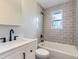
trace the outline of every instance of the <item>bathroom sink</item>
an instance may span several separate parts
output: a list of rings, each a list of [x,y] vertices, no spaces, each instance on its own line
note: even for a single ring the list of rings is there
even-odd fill
[[[19,47],[19,46],[27,44],[36,40],[37,39],[32,39],[24,38],[20,38],[20,39],[12,41],[11,41],[4,43],[0,43],[0,54],[12,49]]]

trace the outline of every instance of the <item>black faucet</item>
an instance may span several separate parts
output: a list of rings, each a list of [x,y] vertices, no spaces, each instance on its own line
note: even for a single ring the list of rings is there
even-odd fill
[[[15,39],[19,36],[14,36],[14,40],[17,40]]]
[[[12,33],[14,33],[14,30],[12,29],[11,28],[10,33],[9,41],[12,41]]]

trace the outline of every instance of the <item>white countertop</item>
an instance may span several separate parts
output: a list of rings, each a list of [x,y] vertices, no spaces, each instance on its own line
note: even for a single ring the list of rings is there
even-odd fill
[[[23,39],[19,39],[15,41],[8,42],[4,43],[0,43],[0,54],[4,53],[10,50],[18,47],[26,44],[32,42],[36,40],[37,39],[33,39],[21,38]]]

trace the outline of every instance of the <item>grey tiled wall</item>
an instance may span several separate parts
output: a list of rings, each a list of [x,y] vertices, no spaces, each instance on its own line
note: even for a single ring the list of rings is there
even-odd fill
[[[77,5],[78,0],[74,0],[74,42],[73,40],[74,45],[78,46],[78,5],[77,7],[78,3]]]
[[[71,45],[75,43],[73,43],[74,41],[74,24],[75,26],[74,21],[74,3],[71,1],[69,2],[55,6],[52,7],[45,10],[44,19],[44,39],[50,41],[62,43],[67,44],[71,44]],[[61,29],[57,29],[51,28],[52,12],[59,9],[62,9],[64,13],[63,26],[63,28]]]

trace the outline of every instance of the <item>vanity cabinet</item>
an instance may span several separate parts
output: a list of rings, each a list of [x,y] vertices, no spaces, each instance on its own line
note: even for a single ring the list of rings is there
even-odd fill
[[[16,51],[18,52],[8,55],[7,55],[1,59],[23,59],[23,57],[22,52]]]
[[[26,57],[27,55],[26,59],[35,59],[35,54],[36,48],[33,44],[31,47],[30,45],[27,49],[26,47]]]
[[[37,42],[33,42],[29,43],[14,49],[6,52],[5,54],[4,52],[1,56],[0,54],[0,59],[35,59],[35,52],[37,48],[36,43]]]
[[[23,54],[24,48],[23,51],[21,47],[18,48],[16,48],[10,51],[8,51],[5,53],[1,55],[0,54],[1,59],[23,59],[24,58]]]
[[[20,21],[21,9],[21,0],[0,0],[0,25],[20,25]]]

